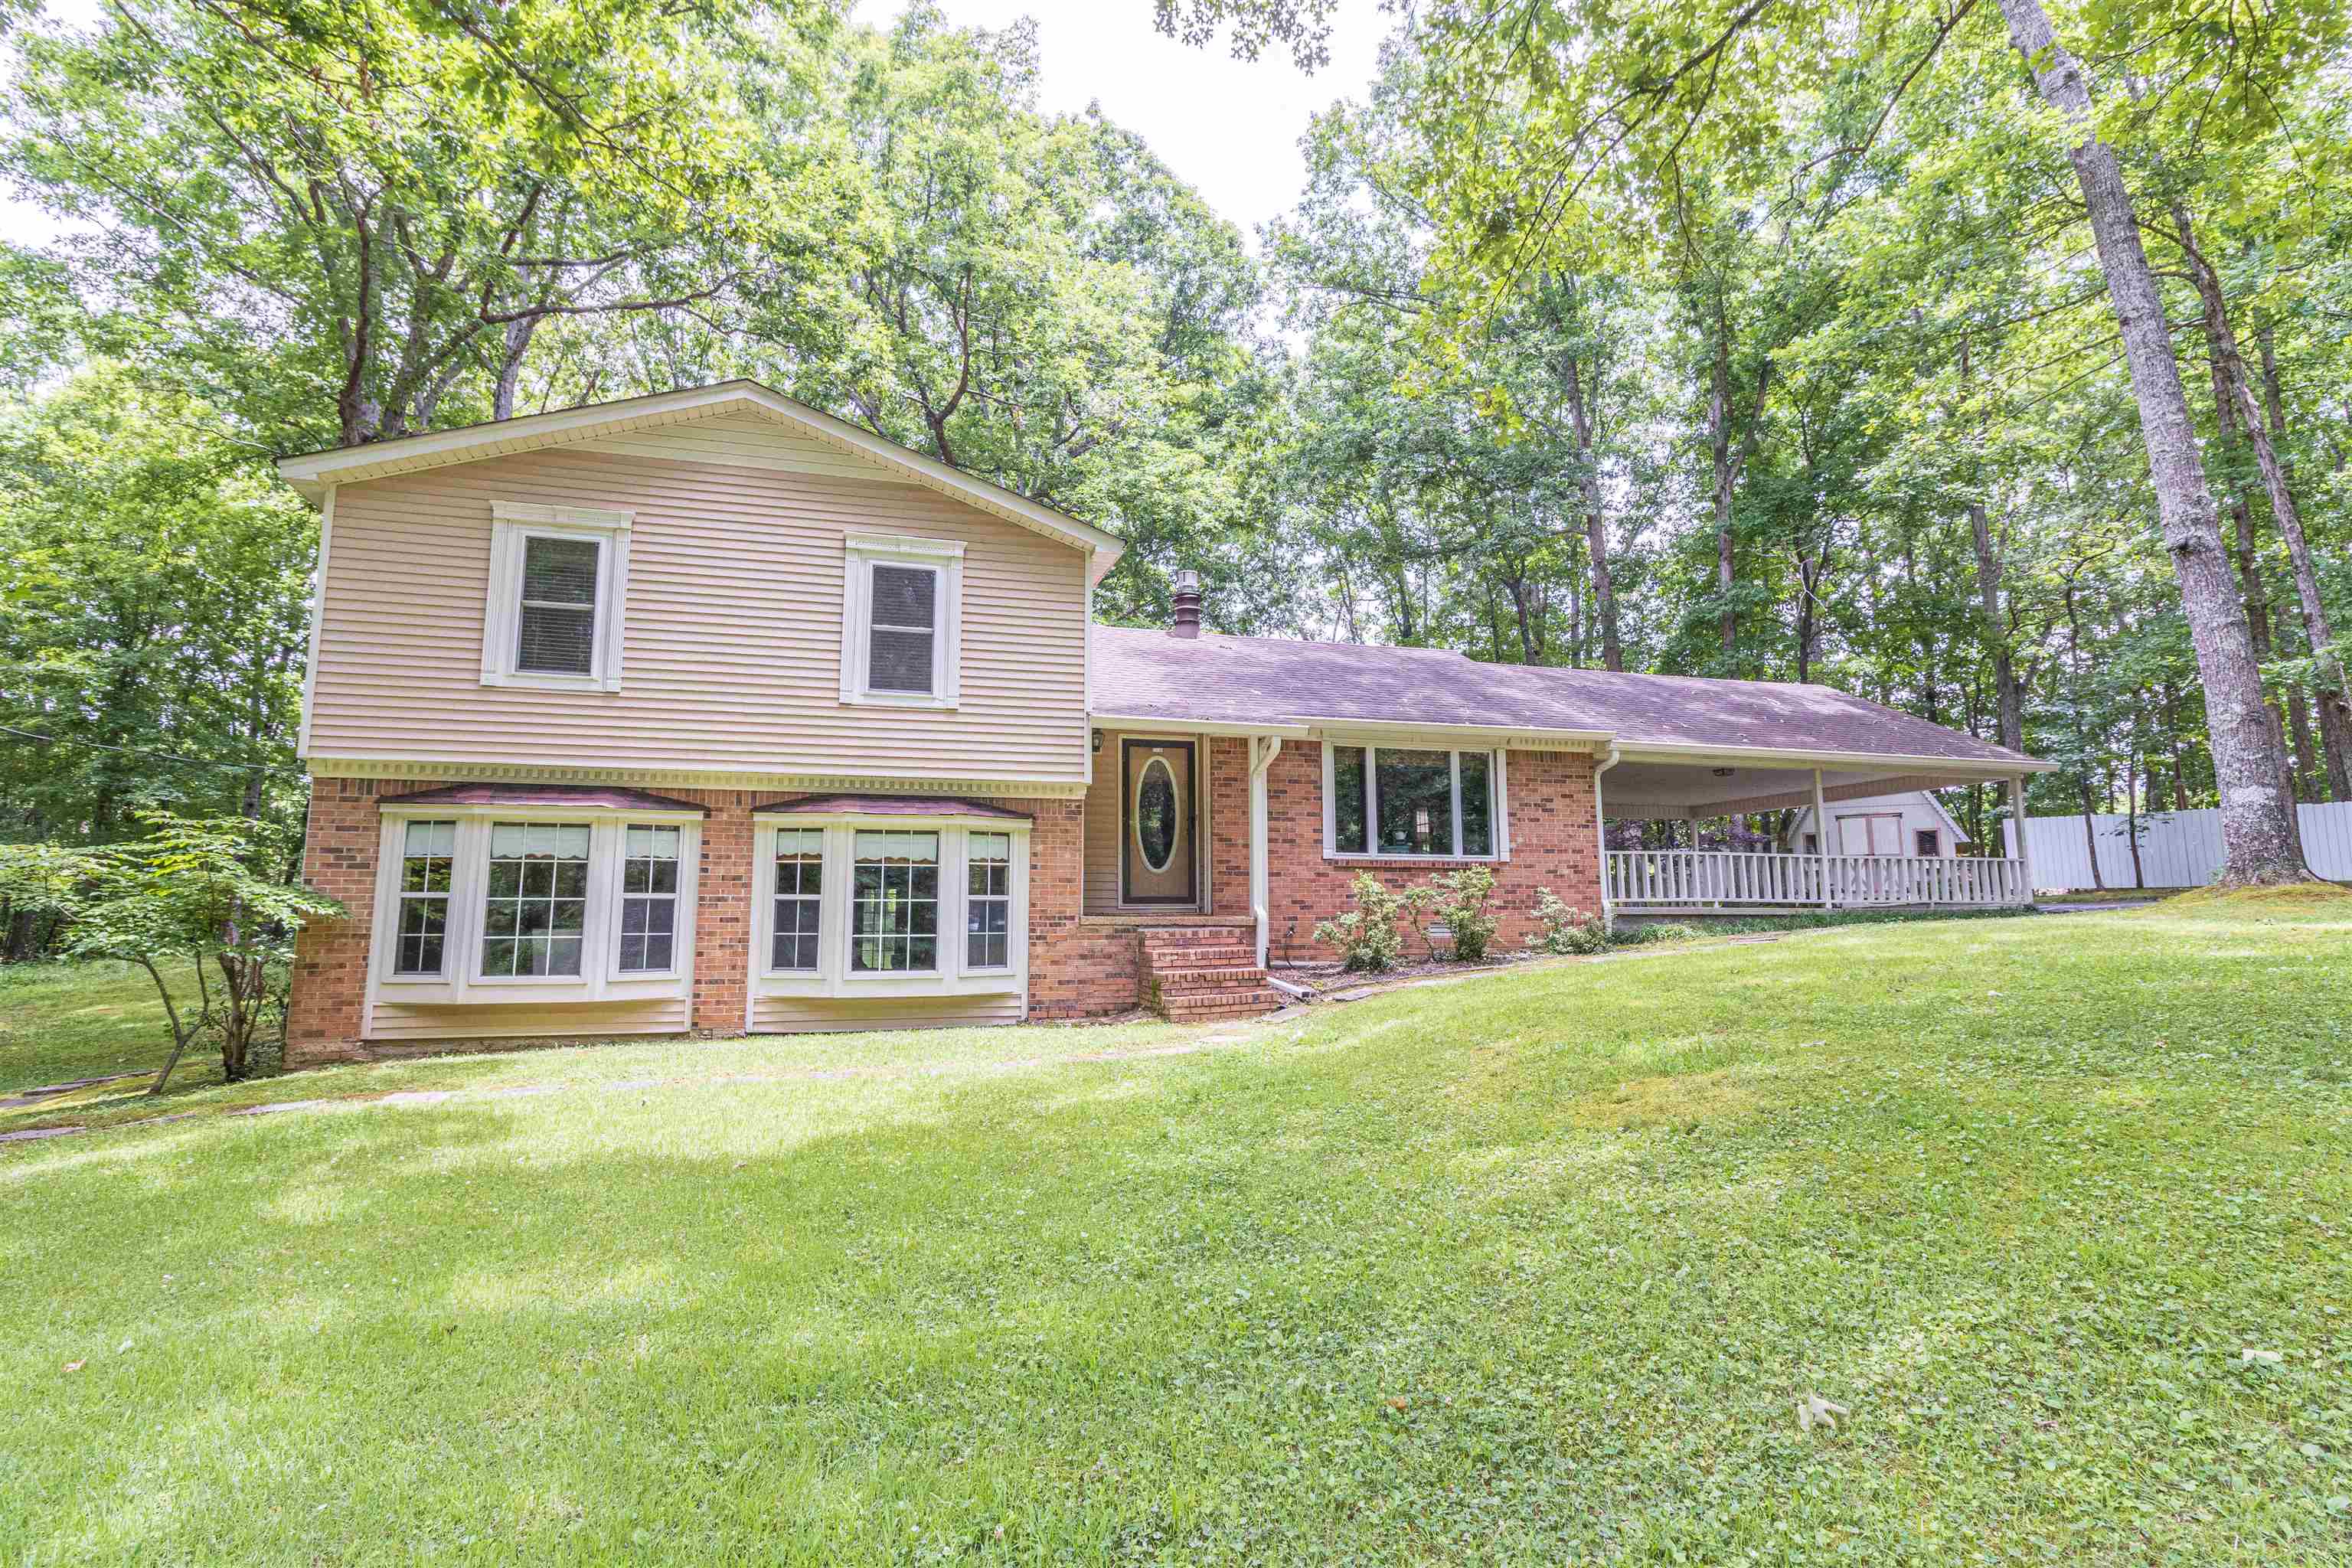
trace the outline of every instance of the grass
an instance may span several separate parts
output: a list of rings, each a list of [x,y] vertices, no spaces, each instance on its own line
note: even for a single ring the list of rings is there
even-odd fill
[[[331,1098],[428,1081],[453,1100],[111,1130],[0,1152],[0,1562],[1422,1562],[2340,1563],[2352,1550],[2352,914],[2316,904],[1821,930],[1763,944],[1641,952],[1411,990],[1255,1029],[1026,1030],[610,1047],[299,1074],[259,1087]],[[1811,1393],[1850,1407],[1836,1431],[1800,1432],[1795,1403]],[[505,1099],[478,1090],[525,1080],[574,1091]]]
[[[109,961],[77,964],[52,963],[0,965],[0,1096],[27,1088],[99,1076],[160,1068],[169,1053],[170,1037],[151,977],[137,965]],[[190,1054],[173,1072],[173,1083],[192,1088],[221,1082],[217,1053],[206,1061],[200,1051]],[[184,970],[165,977],[173,984],[175,1005],[194,1001],[195,983]],[[0,1119],[0,1131],[13,1123]]]

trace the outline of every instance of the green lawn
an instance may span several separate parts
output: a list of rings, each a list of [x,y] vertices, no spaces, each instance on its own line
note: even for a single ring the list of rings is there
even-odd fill
[[[935,1562],[2343,1563],[2352,1550],[2352,914],[2314,902],[1818,931],[1750,945],[1666,950],[1402,993],[1255,1029],[1038,1029],[598,1048],[310,1073],[173,1101],[456,1089],[445,1101],[192,1119],[0,1149],[0,1563]],[[1851,1408],[1836,1431],[1800,1432],[1794,1403],[1813,1393]]]

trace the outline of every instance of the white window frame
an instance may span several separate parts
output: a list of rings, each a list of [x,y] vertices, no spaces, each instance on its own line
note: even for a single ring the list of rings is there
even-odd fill
[[[382,997],[407,1005],[655,1000],[688,995],[693,975],[701,812],[531,805],[421,804],[383,808],[371,958],[369,1004]],[[590,826],[592,840],[581,975],[485,976],[480,973],[485,900],[492,825],[517,822]],[[624,971],[619,968],[623,862],[629,825],[676,826],[680,829],[678,889],[671,967],[665,971]],[[455,820],[457,825],[442,971],[437,974],[395,973],[402,851],[409,820]]]
[[[1341,738],[1324,740],[1322,763],[1323,847],[1325,859],[1342,862],[1500,863],[1510,859],[1507,778],[1507,750],[1454,746],[1441,742],[1426,744]],[[1381,850],[1378,847],[1378,806],[1377,752],[1381,750],[1441,751],[1448,754],[1452,810],[1452,840],[1457,852],[1444,854]],[[1365,850],[1344,850],[1338,847],[1336,826],[1336,751],[1342,746],[1365,752],[1367,831]],[[1462,854],[1462,787],[1460,761],[1464,755],[1485,755],[1488,761],[1492,815],[1490,853]]]
[[[840,693],[844,704],[941,710],[954,710],[960,701],[961,587],[964,542],[908,536],[852,535],[845,539]],[[874,567],[880,565],[930,570],[938,582],[934,603],[932,691],[926,693],[873,689],[870,685]]]
[[[850,815],[820,816],[788,812],[754,817],[754,914],[750,990],[758,995],[847,997],[988,994],[1025,993],[1028,974],[1030,822],[1021,820],[943,816]],[[850,968],[850,926],[856,836],[859,832],[937,832],[940,837],[940,967],[933,972],[856,971]],[[824,833],[824,874],[816,971],[771,969],[773,954],[776,837],[779,831],[818,829]],[[969,839],[972,834],[1011,836],[1007,965],[982,968],[968,963]]]
[[[618,691],[621,688],[632,512],[493,500],[491,557],[484,624],[481,684],[583,691]],[[526,671],[518,668],[523,563],[526,541],[535,537],[589,541],[599,547],[594,640],[589,674]]]

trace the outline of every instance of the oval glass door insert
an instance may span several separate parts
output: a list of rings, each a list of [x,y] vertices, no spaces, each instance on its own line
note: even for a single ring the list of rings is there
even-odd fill
[[[1177,792],[1171,770],[1164,759],[1155,756],[1147,761],[1139,776],[1134,815],[1138,847],[1148,869],[1155,874],[1166,871],[1172,860],[1178,832]]]

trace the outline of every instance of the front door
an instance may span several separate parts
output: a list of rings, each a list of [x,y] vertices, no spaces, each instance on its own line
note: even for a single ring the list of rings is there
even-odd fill
[[[1121,746],[1122,812],[1122,903],[1142,906],[1198,906],[1198,858],[1194,821],[1195,747],[1192,742],[1125,739]]]

